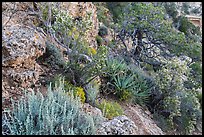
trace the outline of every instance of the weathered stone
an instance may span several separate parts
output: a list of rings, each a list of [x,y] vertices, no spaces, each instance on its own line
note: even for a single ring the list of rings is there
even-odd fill
[[[46,39],[44,35],[33,28],[33,19],[38,19],[34,16],[30,16],[29,13],[32,9],[32,2],[3,2],[2,5],[2,44],[2,78],[4,81],[4,85],[2,85],[3,89],[2,94],[6,99],[12,98],[16,95],[20,95],[23,88],[29,87],[37,81],[39,76],[42,71],[41,67],[36,63],[36,59],[42,55],[45,51],[45,41]]]
[[[35,64],[35,59],[42,55],[45,51],[45,38],[38,32],[33,29],[28,27],[16,26],[10,26],[12,27],[7,27],[3,32],[3,37],[2,42],[3,40],[2,47],[2,65],[5,66],[10,66],[15,67],[21,64],[23,65],[23,67],[29,68],[33,65]]]
[[[11,26],[15,24],[23,24],[27,26],[31,26],[35,23],[33,22],[37,22],[40,20],[35,16],[29,16],[28,14],[31,10],[33,7],[33,2],[3,2],[2,5],[2,23],[3,27],[7,26]]]
[[[95,107],[94,107],[87,103],[83,103],[85,104],[82,104],[82,110],[88,114],[90,115],[101,116],[102,118],[102,114],[101,110]]]
[[[18,25],[17,25],[15,26],[6,27],[4,31],[3,32],[3,37],[2,42],[3,40],[2,47],[2,62],[3,70],[5,66],[7,68],[5,69],[6,75],[15,81],[19,82],[21,86],[25,87],[28,86],[31,81],[34,83],[38,79],[39,75],[39,73],[43,70],[40,70],[40,66],[37,64],[35,60],[45,52],[45,37],[35,30],[31,28]],[[7,35],[10,34],[12,35]]]
[[[100,127],[97,131],[97,134],[100,135],[126,135],[135,134],[136,136],[138,129],[138,128],[132,120],[131,120],[127,117],[123,115],[121,116],[116,117],[113,119],[102,123]]]

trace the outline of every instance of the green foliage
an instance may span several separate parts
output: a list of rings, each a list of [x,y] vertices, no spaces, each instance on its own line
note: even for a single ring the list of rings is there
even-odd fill
[[[135,88],[135,83],[133,79],[133,74],[132,76],[130,75],[131,76],[122,75],[118,75],[114,77],[113,78],[113,82],[114,80],[113,84],[115,88],[115,93],[113,94],[115,94],[120,98],[118,99],[123,99],[124,97],[127,99],[129,99],[124,96],[126,96],[129,94],[126,92],[130,92],[134,90]]]
[[[21,98],[21,100],[16,102],[12,101],[13,108],[14,109],[3,113],[2,120],[2,134],[21,135],[78,135],[82,135],[89,134],[87,135],[95,134],[96,126],[98,125],[94,117],[83,112],[80,108],[80,101],[73,99],[73,96],[65,96],[65,90],[64,92],[63,82],[61,82],[59,87],[57,87],[53,90],[49,87],[45,98],[40,92],[34,93],[34,91],[30,93],[26,93],[25,98]]]
[[[85,100],[85,93],[82,87],[76,87],[74,94],[75,93],[74,95],[80,97],[82,103],[83,102],[84,104]]]
[[[88,83],[86,87],[87,89],[88,97],[88,101],[89,101],[91,105],[95,106],[97,97],[98,97],[99,91],[100,86],[97,80],[92,80],[89,84]]]
[[[100,46],[97,51],[98,51],[97,54],[96,53],[93,57],[93,61],[94,65],[93,63],[92,66],[95,70],[95,72],[98,72],[96,73],[101,72],[102,72],[103,68],[104,70],[106,59],[107,61],[108,48],[105,46]]]
[[[124,73],[126,72],[128,68],[126,63],[122,60],[121,60],[114,58],[108,58],[106,62],[106,70],[107,74],[111,76],[111,77],[114,76],[118,75],[120,73]]]
[[[165,8],[167,13],[169,14],[167,15],[169,15],[174,19],[177,17],[178,13],[176,5],[174,2],[165,2],[164,5]]]
[[[86,98],[85,97],[85,93],[82,87],[77,87],[73,85],[68,81],[65,80],[64,83],[64,89],[66,93],[67,91],[67,95],[70,95],[68,96],[72,95],[75,97],[73,98],[77,98],[79,97],[81,102],[84,103]],[[60,86],[60,84],[62,80],[62,76],[60,75],[56,75],[52,81],[52,82],[56,84],[52,86],[52,88]]]
[[[57,46],[51,43],[52,42],[47,41],[46,44],[46,51],[44,55],[40,57],[39,56],[39,60],[42,60],[46,62],[52,66],[59,68],[63,68],[65,65],[65,61],[63,55],[60,50],[56,47]]]
[[[100,26],[99,29],[98,35],[102,37],[106,36],[107,34],[108,36],[108,28],[105,26]]]
[[[195,127],[198,127],[201,123],[202,125],[202,111],[200,109],[200,105],[199,101],[196,97],[195,95],[195,91],[186,91],[179,96],[181,96],[180,113],[181,116],[179,116],[175,118],[175,122],[178,126],[178,131],[180,131],[182,135],[183,134],[192,134],[192,133],[195,129]]]
[[[167,118],[166,120],[166,117],[162,115],[157,113],[156,111],[154,114],[153,112],[153,120],[156,122],[157,126],[161,128],[162,130],[163,131],[167,133],[167,134],[171,131],[168,129],[171,129],[170,122],[169,122]]]
[[[128,2],[108,2],[106,3],[107,7],[111,13],[113,17],[113,21],[116,23],[119,21],[120,17],[120,16],[124,11],[125,8],[128,4]]]
[[[105,66],[106,57],[108,48],[104,46],[100,46],[98,49],[96,54],[92,54],[92,56],[83,55],[82,53],[79,53],[80,51],[76,49],[74,53],[70,55],[70,59],[65,69],[66,71],[71,72],[70,78],[74,77],[73,78],[72,80],[74,80],[78,86],[84,86],[84,84],[89,84],[86,82],[90,82],[91,79],[97,76],[101,75]]]
[[[134,103],[138,103],[142,105],[144,105],[148,98],[150,90],[150,88],[146,81],[147,81],[144,77],[144,75],[139,71],[137,71],[137,68],[134,68],[133,70],[132,66],[127,65],[123,60],[119,61],[118,59],[113,58],[109,58],[106,63],[106,67],[107,65],[106,71],[107,85],[110,91],[107,92],[109,92],[116,95],[120,100],[124,100],[133,102]]]
[[[98,35],[97,34],[96,39],[98,46],[102,46],[103,41],[104,41],[102,37]]]
[[[156,23],[163,22],[164,24],[167,23],[163,21],[164,17],[164,9],[160,7],[154,7],[152,3],[147,4],[140,2],[136,2],[138,3],[129,3],[122,15],[121,18],[121,19],[125,19],[120,21],[122,22],[118,22],[124,27],[128,29],[133,29],[135,26],[141,29],[148,29],[153,30],[158,29],[153,26],[153,22],[158,22]],[[133,11],[135,12],[132,12]]]
[[[52,26],[52,28],[54,32],[58,38],[62,37],[60,38],[65,42],[63,43],[67,43],[66,39],[63,38],[63,36],[67,36],[72,38],[75,41],[81,38],[79,36],[79,33],[82,38],[88,31],[89,30],[92,23],[90,19],[90,15],[88,12],[85,17],[84,17],[80,20],[76,20],[64,11],[56,9],[52,9],[55,11],[54,17],[55,15],[56,20]]]
[[[191,24],[192,26],[192,23],[188,21],[187,17],[181,16],[179,16],[177,20],[179,20],[180,26],[178,28],[179,31],[184,32],[184,34],[188,34],[188,31],[190,27]]]
[[[182,10],[184,14],[190,14],[189,7],[190,9],[190,6],[188,2],[183,2],[182,5],[181,11]]]
[[[126,90],[121,90],[123,91],[119,93],[121,94],[117,94],[119,95],[119,100],[122,101],[130,101],[132,96],[132,93],[130,91]]]
[[[97,107],[101,109],[103,113],[103,114],[106,118],[111,119],[114,117],[121,115],[123,115],[123,110],[121,106],[116,102],[114,102],[103,100],[103,101],[97,104]]]
[[[105,64],[108,51],[107,47],[105,46],[100,46],[98,49],[96,54],[92,56],[92,61],[85,63],[82,66],[81,63],[76,60],[78,58],[75,58],[75,60],[69,64],[68,65],[69,69],[71,67],[72,70],[74,70],[74,74],[75,74],[80,78],[78,83],[82,85],[87,84],[94,78],[97,76],[103,75],[102,74],[105,70]],[[76,68],[75,65],[81,67]]]
[[[190,72],[188,81],[187,81],[184,83],[186,88],[191,89],[195,88],[196,89],[201,88],[202,86],[202,64],[201,66],[200,62],[194,62],[189,66],[191,69],[191,71]]]
[[[130,69],[134,76],[134,79],[136,87],[132,93],[132,97],[133,97],[132,101],[133,103],[137,103],[143,106],[146,105],[149,100],[150,93],[155,90],[155,84],[152,78],[146,74],[143,70],[138,68],[133,66],[129,66]]]
[[[202,110],[202,92],[196,92],[196,96],[198,99]]]
[[[133,53],[138,55],[138,56],[142,55],[141,59],[142,58],[151,58],[151,54],[155,53],[159,55],[153,55],[156,56],[160,56],[168,54],[167,50],[171,53],[179,54],[183,53],[185,45],[187,45],[187,42],[184,34],[175,30],[172,25],[172,21],[166,19],[166,13],[164,7],[160,6],[155,6],[151,3],[137,2],[133,3],[129,3],[125,10],[121,16],[120,22],[118,22],[118,27],[117,27],[120,37],[121,41],[125,42],[125,41],[130,39],[132,42],[132,48],[129,50]],[[139,52],[137,52],[137,47],[144,49]],[[146,42],[152,44],[152,46],[150,49],[149,44],[145,44]],[[162,48],[160,47],[163,43],[164,47]]]
[[[93,2],[97,8],[97,17],[99,21],[100,22],[101,22],[107,26],[109,27],[111,24],[110,24],[112,21],[112,16],[111,18],[109,10],[106,6],[106,3],[104,2]]]
[[[184,134],[191,134],[199,122],[200,116],[200,105],[199,101],[196,97],[195,91],[186,89],[184,86],[184,81],[186,81],[188,77],[190,70],[187,65],[187,61],[182,61],[177,58],[172,58],[174,59],[169,60],[165,66],[156,74],[156,78],[155,78],[160,89],[159,89],[157,94],[155,95],[160,95],[159,90],[162,94],[162,98],[160,98],[160,101],[155,109],[155,111],[159,112],[163,115],[167,117],[168,124],[171,129],[177,129],[179,133]],[[162,114],[161,112],[166,112],[166,114]]]
[[[95,55],[97,52],[95,48],[91,47],[88,49],[91,51],[88,51],[92,54],[90,55]]]

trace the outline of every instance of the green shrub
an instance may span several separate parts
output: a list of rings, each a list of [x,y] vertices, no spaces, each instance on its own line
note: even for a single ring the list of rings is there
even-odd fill
[[[97,125],[96,121],[96,117],[94,117],[83,112],[80,108],[80,104],[79,100],[73,99],[73,96],[65,96],[65,90],[64,92],[63,82],[61,82],[59,87],[55,87],[55,91],[51,89],[51,85],[48,89],[48,92],[45,98],[40,92],[34,93],[35,92],[30,93],[26,93],[25,98],[21,98],[21,100],[16,102],[12,101],[13,110],[7,111],[2,112],[2,135],[8,134],[15,135],[71,135],[69,134],[76,135],[84,135],[89,134],[87,135],[95,134],[96,127]]]
[[[111,76],[111,77],[114,76],[118,75],[120,73],[125,73],[128,69],[127,65],[123,60],[119,61],[121,60],[114,58],[108,58],[106,62],[106,70],[107,74]]]
[[[119,100],[122,101],[130,101],[132,97],[132,93],[131,92],[127,90],[123,90],[118,96],[119,96]]]
[[[66,66],[65,70],[66,72],[70,72],[70,79],[71,77],[73,81],[74,80],[77,85],[78,86],[82,86],[82,87],[89,83],[93,78],[100,75],[104,72],[105,64],[107,53],[107,47],[103,46],[100,46],[97,51],[97,53],[92,55],[93,56],[88,56],[84,55],[82,56],[82,54],[76,54],[80,52],[77,49],[70,57],[70,59]],[[87,58],[86,59],[84,62],[82,57]],[[82,61],[82,62],[80,61],[81,59]]]
[[[174,19],[177,17],[178,13],[176,5],[174,2],[168,2],[164,3],[164,6],[167,13],[169,15]]]
[[[158,71],[156,79],[157,82],[156,82],[159,86],[158,92],[154,98],[158,97],[158,99],[160,95],[159,103],[154,106],[155,107],[155,111],[162,115],[166,117],[170,128],[172,130],[176,130],[181,134],[192,134],[192,133],[202,120],[200,120],[202,115],[200,108],[201,108],[198,98],[196,98],[196,92],[192,89],[187,89],[184,87],[184,83],[187,79],[189,72],[189,68],[186,61],[182,61],[177,58],[172,58],[172,59],[168,61],[168,62],[162,69]]]
[[[125,6],[126,8],[129,3],[130,2],[106,2],[107,6],[107,7],[111,13],[113,17],[113,20],[116,24],[120,19],[121,14],[124,12]]]
[[[129,76],[128,74],[128,76],[124,75],[116,75],[118,76],[114,76],[113,78],[113,82],[114,88],[115,86],[114,93],[112,94],[116,94],[117,97],[121,100],[131,100],[129,99],[133,97],[131,96],[132,94],[131,92],[133,91],[135,87],[135,83],[133,79],[133,76]]]
[[[102,37],[106,36],[107,34],[108,36],[108,28],[105,26],[100,26],[99,29],[98,35]]]
[[[106,3],[104,2],[94,2],[94,4],[97,8],[97,17],[99,21],[100,22],[101,22],[107,26],[109,27],[111,22],[112,22],[112,16],[111,18],[109,10],[106,6]]]
[[[171,129],[170,123],[169,123],[168,119],[164,116],[160,114],[159,114],[156,112],[154,112],[153,115],[153,120],[156,122],[157,126],[161,128],[162,130],[163,131],[167,133],[167,134],[171,131],[168,129]]]
[[[101,109],[103,113],[103,114],[106,118],[111,119],[114,117],[121,115],[123,115],[123,110],[120,105],[116,102],[114,102],[103,100],[102,102],[98,103],[97,102],[97,107]]]
[[[79,40],[83,38],[89,30],[92,23],[90,19],[90,14],[87,13],[86,16],[83,17],[81,21],[77,21],[65,11],[61,10],[55,8],[54,10],[53,8],[54,15],[56,20],[55,21],[51,28],[52,30],[55,34],[58,39],[68,46],[71,44],[74,44],[74,41]]]
[[[85,97],[85,93],[83,88],[81,87],[77,87],[73,85],[68,81],[65,80],[64,83],[64,89],[67,94],[67,95],[71,96],[73,93],[74,98],[75,98],[79,97],[81,102],[84,103],[86,98]],[[56,84],[52,86],[53,87],[51,88],[56,87],[60,86],[60,84],[62,80],[62,76],[60,75],[56,75],[52,81],[52,82]]]
[[[83,102],[84,103],[86,98],[85,97],[85,93],[82,87],[76,87],[75,89],[74,96],[80,97],[82,103]]]
[[[202,108],[202,92],[198,92],[197,90],[196,94],[196,98],[197,97],[201,106],[201,110]]]
[[[96,39],[98,46],[102,46],[104,40],[103,39],[101,36],[97,35],[96,38]]]
[[[149,87],[153,86],[149,84],[148,86],[147,81],[149,81],[145,75],[144,76],[144,71],[142,74],[141,70],[137,69],[137,68],[130,65],[128,65],[122,60],[123,61],[119,61],[119,59],[113,58],[109,58],[106,63],[106,73],[107,75],[105,76],[107,80],[106,81],[106,85],[105,90],[107,87],[106,93],[110,93],[114,94],[121,100],[132,101],[130,102],[136,103],[140,103],[138,104],[143,105],[147,102],[151,88]]]
[[[86,90],[87,88],[88,97],[88,101],[89,101],[91,105],[95,106],[97,97],[99,93],[99,90],[100,86],[98,82],[99,81],[93,80],[88,84],[87,83]]]
[[[57,48],[56,45],[55,45],[48,41],[46,41],[46,51],[44,55],[38,58],[38,60],[40,60],[44,61],[50,65],[50,66],[58,68],[63,68],[65,65],[65,61],[63,55],[60,50],[60,49]]]
[[[187,92],[180,93],[180,98],[181,96],[180,103],[180,116],[175,117],[174,119],[175,123],[177,126],[177,130],[182,134],[192,134],[193,131],[195,131],[195,127],[198,128],[201,124],[202,126],[202,111],[200,109],[200,105],[199,101],[196,97],[195,95],[195,91],[185,91]],[[198,129],[201,130],[203,129]]]
[[[201,62],[194,62],[189,66],[191,69],[191,71],[190,72],[188,81],[187,81],[185,86],[190,89],[194,88],[197,89],[202,87],[202,67]]]

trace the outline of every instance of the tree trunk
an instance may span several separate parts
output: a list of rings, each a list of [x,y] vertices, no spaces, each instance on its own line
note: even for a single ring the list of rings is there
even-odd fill
[[[140,56],[140,55],[142,48],[142,33],[143,32],[139,31],[137,33],[137,41],[138,39],[137,44],[134,54],[134,55],[139,56]]]

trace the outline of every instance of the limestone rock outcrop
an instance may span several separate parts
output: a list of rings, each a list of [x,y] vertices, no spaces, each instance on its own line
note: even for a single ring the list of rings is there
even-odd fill
[[[2,5],[2,25],[3,23],[2,32],[2,84],[3,82],[2,89],[3,89],[2,93],[2,97],[7,99],[11,98],[12,94],[20,94],[20,89],[29,87],[37,81],[40,74],[43,71],[40,66],[36,63],[36,59],[45,53],[46,46],[45,44],[46,38],[44,34],[38,31],[32,27],[34,17],[27,14],[30,9],[32,4],[28,2],[19,3],[21,2],[3,2]]]
[[[138,130],[138,128],[132,120],[131,120],[127,117],[123,115],[121,116],[116,117],[113,119],[102,123],[100,128],[97,130],[97,134],[100,135],[136,135]]]
[[[82,106],[82,110],[87,113],[87,114],[92,115],[103,117],[101,110],[96,107],[94,107],[87,103],[84,103]]]
[[[45,38],[38,32],[32,29],[33,28],[18,26],[13,26],[5,29],[3,32],[2,41],[3,39],[2,48],[2,59],[3,79],[7,78],[13,81],[14,86],[26,87],[30,86],[31,83],[35,83],[38,79],[39,75],[41,71],[40,66],[36,63],[36,59],[40,56],[45,52]]]

